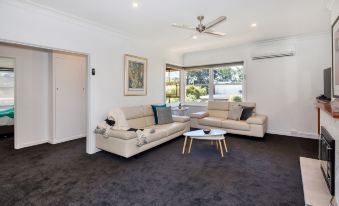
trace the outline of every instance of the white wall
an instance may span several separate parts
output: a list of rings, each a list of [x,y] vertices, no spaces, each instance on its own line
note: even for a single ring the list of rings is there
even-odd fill
[[[15,73],[16,79],[15,88],[16,92],[15,103],[15,116],[21,118],[15,118],[15,149],[47,142],[51,131],[50,125],[49,113],[51,109],[49,102],[49,89],[51,85],[48,80],[51,70],[49,66],[49,52],[44,50],[34,50],[21,47],[12,47],[0,44],[0,56],[12,58],[15,58]]]
[[[8,1],[0,0],[0,40],[13,41],[53,48],[79,52],[89,54],[90,67],[96,68],[96,76],[89,76],[89,92],[90,96],[89,105],[90,110],[89,117],[89,124],[87,144],[87,153],[93,153],[96,151],[93,132],[98,122],[103,120],[108,110],[115,106],[122,106],[160,102],[164,102],[164,75],[165,63],[171,63],[170,57],[176,62],[180,61],[180,57],[171,55],[162,50],[153,48],[157,46],[149,42],[142,42],[137,39],[129,38],[123,36],[82,22],[50,11],[44,10],[14,1]],[[123,57],[125,53],[136,55],[148,58],[149,67],[148,70],[148,95],[143,97],[125,97],[123,93],[124,76]]]
[[[316,112],[314,108],[315,97],[323,93],[323,69],[327,68],[331,66],[331,39],[330,34],[315,34],[313,35],[296,37],[271,41],[262,42],[249,45],[192,53],[184,54],[184,66],[200,65],[241,61],[245,61],[245,65],[247,80],[246,93],[247,101],[252,101],[257,103],[257,112],[268,115],[269,121],[268,129],[270,133],[307,137],[313,138],[317,137],[316,130]],[[288,57],[253,61],[250,56],[261,54],[267,54],[273,52],[289,51],[294,50],[297,54],[293,57]]]

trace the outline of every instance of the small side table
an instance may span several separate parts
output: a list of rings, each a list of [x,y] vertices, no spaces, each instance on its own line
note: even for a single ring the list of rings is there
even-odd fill
[[[180,107],[176,107],[172,108],[172,113],[173,115],[182,116],[188,116],[189,107],[184,107],[178,108]]]

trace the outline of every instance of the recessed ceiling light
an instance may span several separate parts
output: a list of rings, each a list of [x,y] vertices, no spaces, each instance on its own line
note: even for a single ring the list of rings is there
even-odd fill
[[[253,27],[257,27],[257,24],[256,23],[252,23],[251,26],[251,27],[255,28]]]
[[[197,39],[199,38],[195,35],[191,38],[196,39]]]
[[[140,5],[136,2],[133,2],[132,5],[135,9],[136,8]]]

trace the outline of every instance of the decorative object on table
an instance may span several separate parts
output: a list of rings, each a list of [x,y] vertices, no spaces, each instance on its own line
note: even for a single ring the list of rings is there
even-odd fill
[[[203,132],[206,134],[208,134],[212,131],[209,129],[203,129]]]
[[[332,101],[331,104],[332,112],[339,113],[339,99],[336,99]]]
[[[124,92],[125,90],[125,96],[143,96],[147,95],[147,60],[146,58],[129,55],[126,54],[124,57],[125,80],[125,86]]]
[[[157,105],[151,105],[153,112],[154,116],[155,124],[158,124],[158,119],[157,110],[158,108],[162,108],[166,107],[166,104],[161,104]]]
[[[182,116],[188,116],[189,107],[182,107],[181,105],[181,108],[177,107],[173,107],[172,109],[172,113],[173,115]]]
[[[333,95],[335,98],[339,98],[339,16],[335,21],[332,26],[332,83]]]
[[[181,109],[182,107],[181,103],[180,102],[178,108]]]
[[[157,108],[158,124],[159,125],[168,124],[173,123],[172,112],[171,108],[169,107],[159,107],[161,108]]]
[[[233,105],[235,106],[231,106],[228,114],[227,119],[239,121],[243,111],[243,107],[239,105]]]

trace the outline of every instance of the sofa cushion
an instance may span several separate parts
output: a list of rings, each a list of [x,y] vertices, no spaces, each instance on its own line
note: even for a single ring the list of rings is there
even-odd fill
[[[234,120],[238,121],[238,119],[239,121],[242,114],[243,108],[242,106],[235,105],[231,107],[230,108],[229,112],[227,118],[227,119]]]
[[[202,119],[197,120],[199,121],[199,124],[207,126],[215,127],[219,127],[219,128],[221,127],[221,123],[224,119],[225,121],[225,118],[211,117],[206,117]]]
[[[152,142],[159,140],[168,136],[167,133],[166,129],[160,128],[156,128],[154,133],[151,134],[147,137],[149,141],[149,143]]]
[[[256,110],[256,103],[252,102],[230,102],[229,105],[230,103],[229,107],[236,106],[241,106],[250,107],[254,107],[253,113],[254,112],[255,114]]]
[[[173,123],[172,112],[172,111],[170,107],[166,107],[162,108],[157,108],[158,124],[160,125]]]
[[[249,124],[253,124],[262,125],[267,121],[267,117],[264,115],[257,115],[259,114],[255,115],[247,119],[246,122]]]
[[[208,110],[220,110],[225,111],[229,110],[229,102],[223,101],[209,101],[208,104]]]
[[[217,110],[208,110],[208,113],[210,117],[224,118],[225,119],[227,118],[229,111]]]
[[[226,120],[222,121],[222,128],[237,130],[248,131],[250,130],[250,125],[245,121],[243,121],[239,120],[241,121],[229,120]]]
[[[144,106],[135,106],[131,107],[122,107],[121,109],[123,112],[125,116],[126,120],[128,120],[140,118],[144,117]]]
[[[190,121],[190,118],[187,116],[182,116],[172,115],[173,121],[178,122],[183,122],[181,123],[188,122]]]
[[[109,129],[108,133],[107,134],[109,137],[113,137],[125,140],[133,139],[137,137],[137,136],[136,132],[132,131],[119,130]]]
[[[154,125],[153,127],[149,127],[149,128],[153,128],[157,131],[158,130],[162,131],[166,131],[166,135],[169,136],[175,133],[185,130],[186,126],[186,124],[185,123],[175,122],[174,123],[162,125]]]
[[[151,105],[153,111],[155,122],[155,124],[159,124],[158,123],[157,108],[166,107],[166,104],[163,104],[159,105]]]
[[[242,114],[241,115],[240,120],[246,120],[251,117],[253,113],[254,107],[250,107],[242,106],[243,108]]]
[[[197,113],[193,113],[189,116],[192,118],[198,118],[199,119],[209,116],[208,112],[195,112]]]

